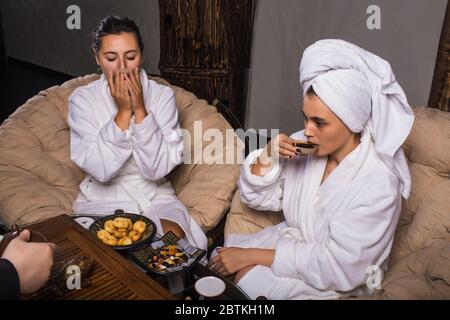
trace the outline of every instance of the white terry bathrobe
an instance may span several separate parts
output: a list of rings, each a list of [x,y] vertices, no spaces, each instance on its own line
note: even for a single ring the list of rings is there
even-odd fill
[[[136,124],[133,116],[129,130],[123,131],[117,126],[114,119],[117,113],[117,108],[109,89],[108,82],[104,75],[98,80],[76,90],[69,98],[69,115],[68,120],[71,131],[71,159],[88,174],[80,186],[80,192],[73,206],[73,214],[102,215],[113,214],[115,210],[122,209],[127,212],[145,215],[155,222],[158,234],[163,234],[160,218],[178,223],[183,230],[189,243],[199,248],[206,249],[208,240],[200,227],[177,197],[171,183],[165,178],[177,165],[181,164],[183,155],[183,137],[178,121],[178,114],[173,90],[148,79],[145,71],[141,70],[140,78],[142,84],[144,100],[148,115],[142,123]]]
[[[370,294],[382,282],[401,209],[401,197],[409,198],[411,180],[406,160],[401,147],[412,127],[414,117],[403,91],[395,80],[388,62],[356,46],[342,40],[321,40],[305,51],[300,69],[301,83],[305,93],[312,85],[317,94],[342,121],[354,132],[362,134],[361,143],[339,165],[321,185],[328,157],[309,156],[290,161],[275,163],[270,173],[263,177],[252,175],[250,167],[263,150],[256,150],[249,155],[242,167],[239,185],[242,201],[254,209],[284,212],[285,222],[265,229],[254,235],[231,234],[226,238],[225,247],[276,249],[272,267],[256,266],[237,283],[254,299],[261,295],[271,299],[331,299],[352,295]],[[303,131],[291,136],[295,139],[306,140]]]

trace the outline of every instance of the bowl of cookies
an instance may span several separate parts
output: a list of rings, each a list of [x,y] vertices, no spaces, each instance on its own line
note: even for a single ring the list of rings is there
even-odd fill
[[[156,232],[156,226],[152,220],[144,216],[130,213],[126,213],[122,210],[116,210],[114,215],[107,216],[100,219],[93,223],[89,228],[90,232],[94,233],[100,241],[116,250],[130,250],[152,240]]]

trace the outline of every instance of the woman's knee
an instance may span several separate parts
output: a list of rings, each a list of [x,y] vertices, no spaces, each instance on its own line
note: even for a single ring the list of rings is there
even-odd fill
[[[176,236],[180,238],[184,238],[185,237],[185,233],[183,229],[176,223],[172,221],[168,220],[161,219],[161,223],[164,233],[173,232]]]
[[[235,277],[234,282],[237,283],[249,272],[256,266],[249,266],[247,267],[246,267],[237,272]]]

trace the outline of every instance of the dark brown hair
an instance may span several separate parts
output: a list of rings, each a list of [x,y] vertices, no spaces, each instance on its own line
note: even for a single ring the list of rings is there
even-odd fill
[[[317,95],[313,87],[314,86],[310,86],[306,93],[306,96],[317,96]]]
[[[127,17],[107,16],[106,18],[102,19],[97,27],[92,34],[92,47],[97,54],[101,47],[102,38],[107,35],[115,34],[115,35],[119,34],[123,32],[133,33],[137,40],[141,53],[143,53],[144,49],[144,45],[142,39],[139,29],[136,24],[133,20]]]

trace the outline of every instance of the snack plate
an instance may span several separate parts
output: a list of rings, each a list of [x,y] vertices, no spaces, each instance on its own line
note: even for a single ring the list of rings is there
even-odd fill
[[[104,225],[106,221],[113,220],[116,218],[121,218],[130,219],[133,224],[138,221],[143,221],[147,226],[146,231],[142,234],[142,238],[131,245],[125,246],[110,246],[114,249],[120,251],[133,250],[131,249],[137,248],[151,241],[156,233],[156,226],[154,222],[148,218],[144,216],[128,213],[122,213],[116,213],[116,214],[104,217],[96,221],[90,226],[89,231],[93,233],[97,236],[97,232],[104,229]],[[100,239],[97,240],[101,241]]]
[[[185,240],[178,237],[170,231],[159,240],[152,243],[150,246],[142,248],[130,253],[129,256],[138,266],[154,274],[165,276],[173,275],[188,269],[193,266],[205,256],[206,251],[195,247],[191,245]],[[181,249],[188,257],[188,261],[173,268],[168,268],[163,271],[158,271],[148,266],[150,259],[157,253],[160,248],[171,245],[174,245]]]

